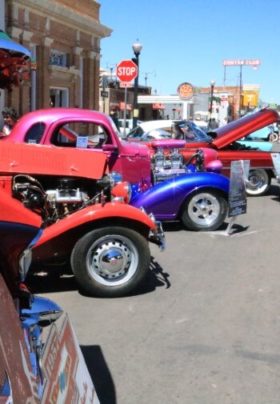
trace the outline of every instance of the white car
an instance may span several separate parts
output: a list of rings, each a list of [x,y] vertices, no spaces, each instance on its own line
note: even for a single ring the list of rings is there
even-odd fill
[[[142,140],[143,136],[146,134],[148,134],[157,139],[162,139],[162,138],[166,137],[166,132],[164,136],[164,137],[160,137],[160,136],[159,132],[154,132],[158,130],[164,130],[162,131],[167,132],[171,135],[168,137],[171,137],[172,131],[172,126],[174,122],[173,120],[151,120],[153,121],[148,121],[142,122],[139,124],[134,128],[127,134],[127,138],[131,140],[134,139]]]
[[[187,120],[157,120],[151,121],[143,122],[131,130],[127,135],[126,139],[131,140],[138,140],[146,142],[153,140],[173,138],[176,139],[183,139],[189,142],[195,142],[204,140],[207,141],[211,140],[211,139],[202,128],[198,126],[191,121]]]

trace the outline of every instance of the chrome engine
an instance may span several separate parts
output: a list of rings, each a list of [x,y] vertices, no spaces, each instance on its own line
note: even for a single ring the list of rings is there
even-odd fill
[[[186,168],[183,161],[183,156],[179,153],[179,149],[175,148],[170,150],[166,154],[164,148],[158,147],[153,157],[152,162],[152,166],[154,182],[155,183],[161,182],[174,177],[175,176],[181,175],[186,173]]]
[[[28,175],[17,175],[13,178],[12,189],[13,195],[23,203],[28,208],[40,214],[46,222],[51,223],[73,212],[82,208],[88,204],[92,203],[96,200],[100,201],[100,193],[98,193],[98,188],[94,181],[90,183],[86,180],[67,178],[48,178],[44,177],[39,179]]]

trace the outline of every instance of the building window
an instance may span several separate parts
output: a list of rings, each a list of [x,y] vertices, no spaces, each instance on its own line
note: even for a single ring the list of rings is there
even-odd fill
[[[51,50],[50,54],[49,63],[51,65],[59,66],[64,67],[68,67],[69,65],[69,54],[56,50]]]

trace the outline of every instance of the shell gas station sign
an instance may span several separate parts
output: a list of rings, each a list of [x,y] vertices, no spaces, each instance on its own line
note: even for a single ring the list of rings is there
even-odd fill
[[[189,100],[193,97],[194,93],[194,91],[193,86],[189,83],[187,82],[183,82],[185,83],[180,84],[177,89],[177,92],[180,98],[180,99],[185,100]]]

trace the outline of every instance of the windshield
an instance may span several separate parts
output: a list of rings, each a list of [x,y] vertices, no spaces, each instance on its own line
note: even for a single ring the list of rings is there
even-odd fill
[[[127,138],[136,139],[137,139],[141,138],[144,133],[143,129],[139,126],[137,126],[131,130],[127,135]]]
[[[142,141],[146,141],[158,139],[169,139],[171,138],[171,134],[168,132],[162,129],[155,129],[145,133],[142,135],[140,140]]]
[[[212,141],[212,137],[207,134],[204,130],[199,127],[194,123],[190,121],[180,121],[182,122],[178,122],[174,123],[173,130],[174,137],[177,139],[183,139],[187,141],[194,142],[202,141],[205,142],[210,142]]]

